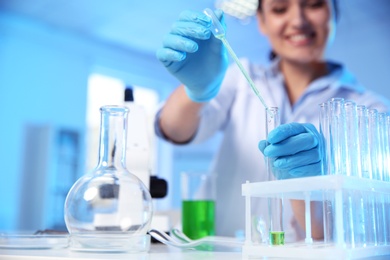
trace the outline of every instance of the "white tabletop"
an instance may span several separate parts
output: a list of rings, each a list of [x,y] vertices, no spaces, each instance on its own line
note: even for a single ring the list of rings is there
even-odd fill
[[[216,252],[204,251],[184,250],[171,247],[161,244],[152,244],[148,253],[101,253],[81,252],[77,252],[67,249],[30,249],[26,250],[16,249],[0,249],[0,259],[3,260],[51,260],[58,259],[62,260],[67,259],[81,260],[90,259],[110,259],[114,260],[118,259],[155,260],[167,259],[171,260],[178,259],[190,260],[217,259],[221,259],[225,260],[230,259],[241,259],[242,255],[241,252]]]

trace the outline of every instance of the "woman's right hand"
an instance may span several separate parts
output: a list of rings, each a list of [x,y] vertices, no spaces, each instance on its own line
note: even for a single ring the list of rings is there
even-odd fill
[[[185,85],[186,92],[190,99],[196,102],[205,102],[210,100],[217,95],[228,65],[228,59],[226,49],[220,40],[215,38],[210,31],[212,24],[212,19],[202,12],[190,11],[188,10],[181,13],[178,20],[173,25],[171,30],[164,39],[163,43],[163,47],[157,50],[156,55],[170,73],[176,77],[181,83]],[[217,9],[215,13],[220,20],[223,26],[226,27],[223,16],[223,12]]]
[[[267,157],[273,158],[272,164],[273,172],[278,179],[285,179],[321,175],[323,174],[323,168],[322,168],[325,158],[325,146],[323,138],[314,125],[307,123],[302,124],[293,122],[288,124],[283,124],[272,130],[269,134],[267,140],[260,141],[258,146],[261,152]]]

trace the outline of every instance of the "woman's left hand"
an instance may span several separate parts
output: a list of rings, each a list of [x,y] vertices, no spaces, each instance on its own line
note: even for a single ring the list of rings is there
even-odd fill
[[[314,125],[310,124],[292,123],[287,124],[282,124],[270,132],[267,140],[263,140],[259,142],[258,146],[260,150],[265,156],[273,159],[272,162],[273,172],[278,179],[285,179],[301,177],[321,175],[323,174],[322,165],[325,155],[323,138],[317,130]]]

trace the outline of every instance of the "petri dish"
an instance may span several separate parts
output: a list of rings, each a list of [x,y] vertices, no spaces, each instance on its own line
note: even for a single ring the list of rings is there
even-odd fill
[[[64,248],[68,247],[69,243],[69,235],[46,235],[16,234],[0,234],[0,248],[3,249],[49,249]]]
[[[117,233],[113,232],[107,232],[109,233],[79,234],[71,234],[70,239],[69,249],[74,251],[85,252],[107,252],[118,253],[122,252],[131,253],[148,252],[150,248],[150,235],[135,235],[132,233],[128,233],[128,234],[120,232]]]

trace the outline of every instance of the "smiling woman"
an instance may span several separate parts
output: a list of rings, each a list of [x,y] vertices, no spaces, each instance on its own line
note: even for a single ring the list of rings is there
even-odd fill
[[[333,41],[335,33],[335,22],[338,17],[338,4],[336,0],[331,0],[329,7],[326,3],[327,0],[314,1],[304,2],[303,3],[297,2],[296,5],[302,5],[306,8],[299,9],[295,8],[295,11],[300,12],[295,20],[295,25],[291,25],[295,28],[289,28],[288,35],[284,35],[290,40],[290,44],[296,46],[304,46],[309,44],[309,40],[313,44],[313,40],[316,38],[320,45],[325,43],[318,37],[326,36],[328,40],[327,43],[329,44]],[[286,20],[288,16],[291,16],[294,11],[294,3],[290,1],[270,1],[259,0],[258,9],[258,15],[261,31],[269,37],[272,46],[276,49],[271,51],[270,58],[272,59],[276,57],[276,50],[278,48],[276,35],[272,37],[273,30],[279,30],[276,26],[280,27],[284,24],[280,24],[282,16]],[[310,31],[308,20],[313,22],[311,24],[326,28],[319,29],[322,34],[317,35],[315,31]],[[313,53],[322,56],[323,54],[323,46],[319,46],[320,53]],[[273,24],[272,19],[276,19],[277,17],[279,25]],[[300,30],[303,33],[299,33]],[[264,2],[266,3],[264,7]]]
[[[297,101],[304,91],[308,83],[315,78],[327,74],[327,64],[323,60],[326,45],[330,43],[329,38],[333,38],[335,27],[335,14],[334,1],[330,2],[326,0],[260,0],[258,10],[258,18],[260,30],[268,39],[275,55],[279,56],[281,69],[285,73],[286,85],[290,101],[293,104]],[[290,73],[297,74],[297,69],[304,72],[300,74],[301,81],[291,75],[286,75]]]

